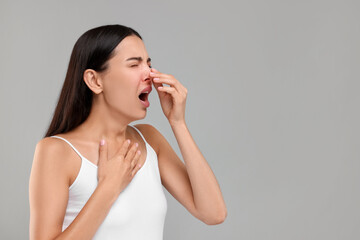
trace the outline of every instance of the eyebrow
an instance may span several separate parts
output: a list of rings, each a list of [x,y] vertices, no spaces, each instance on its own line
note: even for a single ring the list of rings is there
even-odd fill
[[[127,61],[136,60],[141,62],[143,60],[142,57],[132,57],[125,60]],[[149,58],[148,57],[147,62],[151,62],[151,58]]]

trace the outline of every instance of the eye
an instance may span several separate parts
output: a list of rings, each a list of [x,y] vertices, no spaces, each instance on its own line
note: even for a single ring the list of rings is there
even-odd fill
[[[149,67],[150,68],[152,68],[151,64]]]
[[[134,67],[139,65],[133,65],[130,67]]]

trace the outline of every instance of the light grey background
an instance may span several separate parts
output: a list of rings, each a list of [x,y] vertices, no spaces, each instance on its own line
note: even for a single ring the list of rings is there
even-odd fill
[[[132,27],[142,35],[155,69],[175,76],[188,90],[186,120],[191,133],[219,181],[228,208],[228,217],[222,225],[209,226],[196,219],[164,189],[169,204],[163,239],[241,239],[245,240],[282,239],[360,239],[360,177],[359,98],[360,28],[359,1],[278,1],[257,0],[247,1],[103,1],[94,4],[89,1],[0,1],[1,53],[0,75],[1,83],[0,105],[1,151],[0,184],[1,188],[0,221],[0,239],[27,239],[29,219],[28,183],[35,146],[47,129],[63,83],[72,48],[79,36],[87,30],[100,25],[117,23]],[[162,111],[155,91],[151,96],[147,117],[139,122],[150,123],[159,129],[182,159],[176,140]]]

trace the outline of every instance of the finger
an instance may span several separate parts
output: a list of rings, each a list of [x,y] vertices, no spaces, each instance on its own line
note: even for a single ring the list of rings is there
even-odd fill
[[[154,79],[153,77],[153,81],[156,83],[163,83],[174,86],[177,85],[177,82],[173,79],[159,77],[155,77]]]
[[[134,169],[138,163],[139,157],[141,155],[141,151],[137,149],[135,153],[134,151],[134,154],[131,160],[131,169]]]
[[[138,143],[134,143],[131,147],[126,156],[125,160],[127,161],[131,161],[133,158],[135,154],[138,147]]]
[[[156,82],[152,79],[152,81],[151,81],[153,84],[156,90],[159,86],[164,86],[160,83]]]
[[[154,78],[155,77],[171,78],[174,78],[174,76],[170,74],[167,74],[159,72],[150,72],[150,76]]]
[[[104,161],[107,161],[108,159],[107,145],[105,139],[103,139],[100,141],[99,150],[99,157],[98,164],[100,164]]]
[[[151,67],[152,72],[156,73],[160,73],[160,71],[156,70],[158,69],[152,68]]]
[[[142,166],[138,163],[141,155],[141,153],[139,149],[136,153],[136,154],[133,161],[135,162],[134,167],[132,173],[132,175],[133,177]]]
[[[166,74],[159,71],[153,68],[151,68],[150,76],[153,77],[161,77],[170,78],[174,78],[174,76],[170,74]]]
[[[172,75],[168,74],[158,74],[154,73],[156,74],[151,74],[152,80],[152,81],[157,89],[158,85],[159,84],[164,83],[175,87],[175,89],[179,92],[184,92],[186,91],[184,86]]]
[[[160,72],[153,68],[149,69],[151,70],[150,73],[150,77],[152,77],[157,74],[160,73]]]
[[[117,156],[119,155],[123,157],[124,159],[128,150],[128,148],[130,144],[130,139],[128,139],[124,141],[123,144],[119,150],[116,154]]]
[[[157,89],[162,92],[166,92],[173,95],[174,94],[177,92],[175,88],[174,87],[162,86],[163,87],[158,87]]]

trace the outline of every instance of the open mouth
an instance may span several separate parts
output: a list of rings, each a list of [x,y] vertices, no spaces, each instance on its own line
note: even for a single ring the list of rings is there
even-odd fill
[[[141,101],[146,101],[148,98],[149,93],[142,93],[138,96]]]

